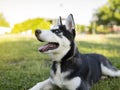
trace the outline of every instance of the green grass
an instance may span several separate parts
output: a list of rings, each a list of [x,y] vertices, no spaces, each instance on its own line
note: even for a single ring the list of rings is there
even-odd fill
[[[40,45],[43,45],[39,42],[38,42],[34,36],[29,36],[11,35],[7,35],[5,36],[0,36],[0,90],[26,90],[34,85],[38,82],[42,81],[49,77],[49,72],[51,61],[50,63],[50,58],[47,56],[38,52],[38,50],[37,50]],[[120,69],[120,35],[114,35],[100,36],[96,35],[94,36],[84,36],[84,40],[83,37],[81,37],[77,38],[77,45],[81,53],[99,53],[105,55],[116,67]],[[107,78],[109,79],[101,80],[97,84],[92,87],[92,90],[120,90],[120,78]]]

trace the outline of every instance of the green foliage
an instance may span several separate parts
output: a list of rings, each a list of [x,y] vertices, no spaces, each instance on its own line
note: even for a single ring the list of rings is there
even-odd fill
[[[0,13],[0,26],[9,27],[10,26],[8,22],[6,20],[2,13]]]
[[[102,25],[98,25],[96,28],[96,33],[107,34],[113,33],[113,31],[109,29],[109,27]]]
[[[100,24],[105,25],[114,25],[112,24],[120,25],[120,0],[108,0],[108,2],[106,4],[99,8],[95,15],[96,17],[97,15],[98,19],[96,22],[98,25],[102,25]]]
[[[45,55],[38,52],[37,49],[43,43],[39,43],[34,36],[26,36],[12,35],[9,35],[5,36],[0,36],[0,48],[1,46],[0,53],[0,90],[27,90],[38,82],[42,81],[48,78],[49,76],[50,63],[51,63],[49,58]],[[99,53],[104,55],[109,59],[110,59],[113,64],[114,65],[118,68],[120,69],[120,42],[120,36],[112,35],[110,36],[100,36],[99,40],[98,37],[98,36],[86,36],[84,39],[86,40],[77,41],[77,45],[79,50],[83,53],[95,53],[93,52]],[[110,78],[108,79],[99,81],[99,83],[94,86],[93,87],[91,90],[120,90],[120,78]],[[91,37],[94,39],[94,41],[90,38]]]
[[[81,25],[77,24],[76,27],[76,31],[78,34],[81,33],[89,33],[89,27],[85,26],[86,25]]]
[[[50,29],[50,22],[46,20],[43,18],[36,18],[34,19],[29,19],[21,23],[15,24],[14,28],[12,29],[12,33],[16,33],[23,32],[28,30],[32,30],[33,33],[35,29],[43,29],[47,30]]]
[[[77,33],[80,33],[85,32],[85,26],[83,25],[78,25],[77,23],[76,28]]]
[[[77,34],[83,33],[88,34],[96,34],[94,33],[99,34],[106,34],[113,33],[113,31],[111,29],[104,25],[98,25],[94,22],[92,22],[91,25],[88,26],[82,25],[77,24],[76,26],[76,30]]]

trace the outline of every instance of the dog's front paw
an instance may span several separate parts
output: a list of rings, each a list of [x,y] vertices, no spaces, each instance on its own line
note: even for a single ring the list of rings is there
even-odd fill
[[[27,90],[42,90],[42,85],[39,83],[37,84],[33,87]]]

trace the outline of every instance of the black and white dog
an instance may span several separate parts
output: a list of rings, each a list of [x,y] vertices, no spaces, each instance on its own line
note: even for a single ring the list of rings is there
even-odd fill
[[[53,86],[57,86],[62,89],[64,88],[68,90],[90,90],[90,86],[95,83],[98,82],[102,75],[104,75],[112,77],[120,77],[120,70],[117,70],[104,56],[97,54],[83,54],[79,53],[74,40],[75,38],[75,25],[72,14],[70,14],[66,20],[66,22],[64,26],[62,23],[61,16],[58,20],[57,25],[52,28],[50,28],[52,29],[47,31],[43,30],[36,30],[35,33],[36,36],[39,41],[43,42],[47,42],[49,43],[39,48],[39,51],[42,53],[48,54],[52,59],[53,64],[52,65],[50,73],[50,77],[46,80],[42,82],[37,83],[35,86],[30,89],[31,90],[53,90]]]

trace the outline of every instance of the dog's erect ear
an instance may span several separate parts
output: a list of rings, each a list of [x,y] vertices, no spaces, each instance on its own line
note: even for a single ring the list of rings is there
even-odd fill
[[[62,25],[62,21],[61,16],[60,16],[57,21],[57,25]]]
[[[75,25],[74,21],[73,16],[71,13],[67,18],[65,23],[66,29],[70,31],[73,35],[75,38]]]

